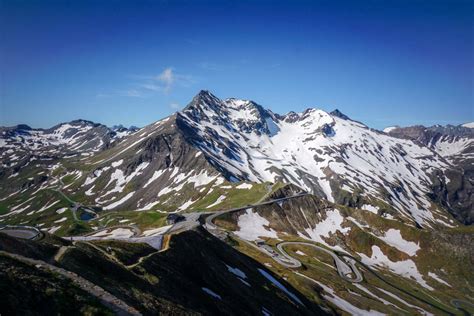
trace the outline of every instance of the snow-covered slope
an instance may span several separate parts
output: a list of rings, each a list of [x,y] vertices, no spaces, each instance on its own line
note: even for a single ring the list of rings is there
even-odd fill
[[[437,154],[428,148],[412,141],[393,137],[368,128],[363,124],[315,109],[309,109],[301,113],[291,112],[283,116],[275,114],[251,101],[231,99],[221,100],[206,91],[202,91],[177,117],[178,126],[186,130],[192,142],[203,151],[208,159],[231,180],[243,179],[257,182],[282,180],[288,182],[333,201],[341,202],[347,196],[357,192],[368,201],[385,203],[393,206],[401,213],[413,219],[420,225],[425,225],[429,222],[446,221],[441,212],[433,205],[428,197],[431,181],[429,176],[434,170],[445,168],[447,163]]]

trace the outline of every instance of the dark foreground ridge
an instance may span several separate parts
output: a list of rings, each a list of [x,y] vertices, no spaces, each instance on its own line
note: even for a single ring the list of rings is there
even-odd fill
[[[145,315],[158,313],[188,315],[200,314],[213,315],[252,315],[261,314],[263,309],[275,315],[315,315],[326,314],[317,305],[308,300],[289,284],[267,270],[264,266],[229,246],[200,227],[174,236],[171,240],[168,250],[159,252],[143,244],[132,244],[118,241],[84,242],[71,243],[62,239],[48,235],[40,241],[22,240],[0,233],[0,282],[1,312],[7,314],[21,308],[24,314],[82,314],[88,311],[109,314],[115,305],[107,306],[101,303],[101,299],[80,287],[76,283],[53,270],[58,269],[74,273],[79,278],[102,289],[116,299],[115,303],[130,307],[129,314],[135,314],[134,309]],[[259,270],[265,271],[272,276],[298,299],[290,297],[265,277]],[[18,302],[18,297],[28,298]],[[45,269],[50,264],[53,269]]]

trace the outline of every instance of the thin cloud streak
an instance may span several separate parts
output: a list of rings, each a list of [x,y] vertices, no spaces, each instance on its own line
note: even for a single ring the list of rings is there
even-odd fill
[[[96,97],[103,97],[120,96],[144,98],[152,95],[155,93],[162,93],[166,95],[170,94],[175,87],[189,87],[196,82],[195,78],[192,75],[176,73],[173,67],[167,67],[160,73],[156,75],[133,75],[132,78],[136,81],[130,84],[134,87],[122,90],[124,91],[118,91],[114,93],[107,94],[103,93],[99,93]]]

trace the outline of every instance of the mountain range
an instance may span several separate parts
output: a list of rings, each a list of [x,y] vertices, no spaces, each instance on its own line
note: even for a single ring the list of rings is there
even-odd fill
[[[110,127],[84,120],[62,123],[48,129],[35,129],[25,125],[0,128],[0,225],[34,226],[49,235],[64,236],[90,235],[105,229],[136,227],[144,234],[166,225],[170,214],[202,214],[231,209],[240,209],[234,213],[227,213],[215,221],[228,232],[223,242],[199,227],[192,235],[186,230],[178,243],[186,246],[186,238],[200,240],[211,256],[220,257],[214,247],[234,247],[238,252],[226,251],[226,260],[245,263],[246,274],[255,274],[246,268],[253,264],[235,256],[245,254],[287,282],[304,297],[304,305],[319,313],[352,313],[378,311],[391,314],[401,312],[425,314],[438,313],[444,304],[455,298],[472,299],[473,272],[466,272],[474,257],[472,246],[472,224],[474,220],[474,127],[472,123],[456,126],[434,126],[390,127],[380,131],[350,118],[338,110],[330,112],[310,108],[300,113],[277,114],[252,101],[232,98],[220,99],[208,91],[200,91],[184,109],[142,128]],[[409,296],[401,303],[382,285],[372,288],[326,279],[322,274],[332,260],[322,260],[314,272],[314,263],[304,261],[304,269],[316,282],[320,294],[316,298],[310,291],[316,285],[301,285],[288,270],[271,264],[248,246],[262,238],[272,247],[277,240],[310,241],[337,252],[353,256],[366,266],[380,269],[392,281],[415,295],[427,291],[444,303],[418,304],[420,300]],[[175,312],[189,310],[205,314],[213,309],[207,304],[189,303],[179,299]],[[165,279],[164,271],[156,272],[157,259],[139,273]],[[48,248],[75,247],[71,244],[65,245],[51,237]],[[296,198],[262,206],[262,201],[285,198],[304,193]],[[302,258],[315,251],[306,248],[293,251]],[[127,296],[121,298],[135,306],[144,300]],[[357,295],[374,300],[374,296],[385,297],[377,303],[356,299]],[[211,313],[229,312],[229,305],[224,305]],[[98,256],[97,249],[82,250],[93,257]],[[289,312],[277,296],[271,300]],[[437,244],[449,257],[435,253]],[[177,274],[182,282],[189,276],[182,271]],[[264,292],[254,292],[256,296],[263,302]],[[0,251],[14,241],[0,243]],[[90,276],[98,282],[100,272]],[[149,305],[146,313],[157,312]],[[296,313],[311,313],[305,308]],[[193,281],[202,277],[192,274]],[[175,257],[184,260],[182,252]],[[75,267],[85,264],[80,259]],[[265,284],[260,274],[258,282]],[[177,296],[183,289],[176,289]]]
[[[77,195],[82,194],[86,203],[107,209],[162,209],[166,211],[192,208],[196,201],[216,187],[226,187],[240,181],[256,183],[292,183],[304,190],[333,202],[354,207],[366,206],[383,216],[399,218],[420,226],[453,225],[452,216],[463,223],[472,224],[474,207],[472,195],[474,144],[474,129],[462,126],[389,128],[381,132],[352,120],[337,110],[330,113],[310,108],[301,113],[276,114],[251,101],[232,99],[221,100],[207,91],[201,91],[186,108],[164,119],[139,129],[110,129],[103,125],[81,120],[60,124],[48,130],[32,129],[24,125],[0,129],[2,166],[1,175],[3,196],[13,196],[18,192],[28,193],[52,185],[53,178],[44,176],[59,166],[58,160],[66,160],[72,167],[64,170],[63,177],[73,177],[74,181],[67,187]],[[20,170],[41,176],[32,177],[18,176]]]

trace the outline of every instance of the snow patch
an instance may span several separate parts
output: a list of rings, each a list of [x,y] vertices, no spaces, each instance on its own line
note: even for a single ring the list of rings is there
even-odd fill
[[[234,233],[241,238],[249,241],[253,241],[261,237],[278,238],[276,231],[270,228],[270,230],[264,227],[269,225],[269,221],[261,216],[256,212],[251,209],[247,209],[245,214],[240,215],[238,219],[238,224],[239,230]]]
[[[405,240],[401,235],[400,230],[393,229],[389,229],[385,234],[385,236],[381,237],[377,237],[382,240],[389,245],[394,247],[410,256],[415,256],[417,251],[421,249],[419,245],[419,243],[417,243],[410,241]]]
[[[217,294],[213,291],[208,288],[204,287],[202,287],[202,290],[213,297],[218,299],[221,300],[221,296]]]
[[[47,230],[49,232],[47,233],[53,234],[62,227],[60,226],[54,226],[52,227]]]
[[[103,237],[106,239],[115,239],[128,238],[133,237],[134,233],[131,229],[123,228],[116,228],[109,232],[105,230],[97,233],[91,236],[92,237]]]
[[[60,219],[53,222],[55,223],[59,223],[63,222],[67,220],[67,217],[63,217]]]
[[[362,253],[358,253],[361,257],[361,261],[365,264],[371,266],[377,266],[387,268],[394,273],[409,279],[413,279],[422,286],[430,290],[435,290],[427,284],[418,270],[415,263],[410,259],[394,262],[389,259],[382,251],[378,246],[372,245],[372,253],[371,258]]]
[[[326,211],[326,217],[327,218],[316,224],[315,228],[306,228],[305,231],[309,238],[309,239],[320,243],[332,248],[322,237],[329,238],[333,234],[339,231],[344,234],[350,231],[351,227],[346,227],[344,228],[341,226],[344,220],[344,218],[337,209]],[[298,231],[298,235],[303,238],[308,239],[306,235],[299,232]]]
[[[368,211],[375,214],[378,214],[379,207],[368,204],[365,204],[361,206],[361,209]]]
[[[369,310],[369,311],[361,309],[355,306],[349,302],[340,297],[336,295],[334,290],[326,285],[313,279],[310,279],[321,287],[323,288],[325,292],[330,295],[322,295],[325,299],[329,301],[341,309],[352,315],[356,315],[360,316],[364,315],[371,315],[375,316],[386,315],[382,313],[374,310]],[[299,276],[303,274],[298,273]]]
[[[156,170],[153,174],[152,176],[147,182],[144,186],[144,188],[145,188],[149,185],[154,181],[160,177],[166,170]]]
[[[165,226],[149,230],[147,230],[143,231],[142,235],[145,236],[152,236],[161,235],[167,231],[167,230],[173,226],[174,225],[168,225],[166,226]]]
[[[119,200],[115,202],[104,207],[102,208],[105,210],[110,210],[117,207],[118,206],[122,204],[133,196],[135,192],[134,191],[129,193]]]
[[[236,189],[250,189],[254,186],[252,184],[248,183],[243,183],[241,184],[237,186],[236,185]]]
[[[213,207],[219,204],[223,201],[224,201],[226,197],[225,195],[222,195],[218,197],[216,201],[208,206],[207,207],[208,209]]]
[[[397,126],[389,126],[391,127],[387,127],[383,129],[383,132],[387,133],[387,134],[394,130],[398,128]]]
[[[428,276],[434,279],[440,283],[441,283],[449,287],[450,287],[452,286],[445,281],[439,277],[439,276],[432,272],[428,272]]]
[[[66,207],[62,207],[64,208],[57,209],[56,212],[57,214],[61,214],[65,212],[68,208]]]
[[[113,168],[117,168],[118,167],[123,163],[123,159],[116,161],[111,164]]]
[[[240,278],[245,279],[247,278],[246,274],[244,272],[237,268],[234,268],[226,264],[228,271]]]
[[[266,271],[259,268],[258,267],[258,271],[268,280],[278,288],[281,290],[289,297],[295,302],[301,305],[304,305],[300,299],[295,295],[291,292],[282,284]]]

